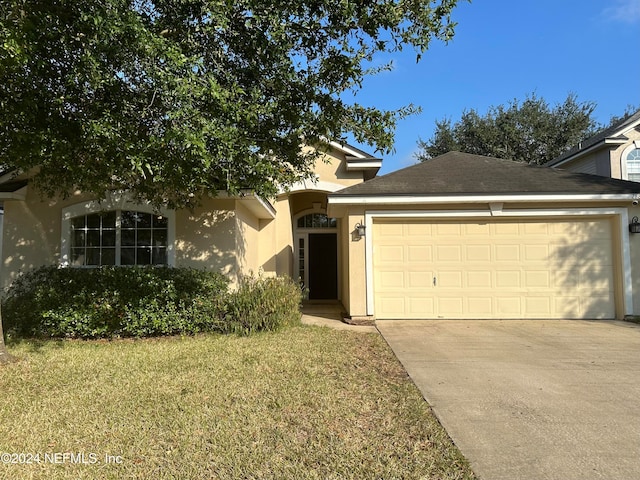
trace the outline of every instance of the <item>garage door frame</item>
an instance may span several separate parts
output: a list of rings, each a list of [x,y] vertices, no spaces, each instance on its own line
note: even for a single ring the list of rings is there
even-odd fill
[[[618,228],[618,232],[613,231],[613,246],[619,248],[621,264],[616,273],[620,280],[622,293],[615,292],[616,298],[621,297],[622,306],[616,300],[616,319],[633,314],[633,304],[630,251],[627,227],[629,222],[627,208],[577,208],[555,209],[512,209],[504,210],[502,203],[490,203],[488,210],[381,210],[365,212],[365,224],[367,232],[373,232],[373,224],[375,219],[406,219],[453,220],[458,219],[465,220],[499,218],[515,220],[521,219],[554,220],[559,221],[564,217],[609,217],[613,219],[613,229]],[[366,303],[367,315],[375,317],[374,294],[373,246],[374,239],[368,234],[365,238],[366,292]],[[619,245],[615,244],[617,238]]]

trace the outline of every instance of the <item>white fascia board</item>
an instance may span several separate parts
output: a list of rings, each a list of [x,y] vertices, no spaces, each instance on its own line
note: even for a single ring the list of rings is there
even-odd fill
[[[257,195],[251,190],[241,190],[239,195],[231,195],[228,191],[218,190],[215,198],[219,198],[234,199],[243,202],[252,213],[259,219],[274,219],[276,215],[276,211],[272,204],[267,200]]]
[[[335,141],[329,141],[328,144],[332,147],[339,150],[343,151],[344,153],[354,157],[365,159],[369,157],[351,148],[345,144],[340,143]]]
[[[276,210],[268,201],[261,197],[256,195],[249,195],[238,199],[243,202],[247,202],[251,211],[255,214],[257,218],[262,219],[266,219],[270,220],[275,218],[276,214]]]
[[[308,179],[310,180],[301,180],[291,185],[286,189],[281,186],[278,191],[278,195],[297,192],[310,191],[332,192],[336,192],[347,187],[343,185],[318,179],[314,180]]]
[[[357,205],[413,205],[479,203],[491,203],[495,202],[510,203],[520,203],[570,201],[598,202],[605,201],[629,201],[640,199],[640,193],[634,194],[573,194],[565,195],[561,194],[523,195],[494,195],[490,196],[476,195],[448,196],[415,196],[411,195],[403,196],[328,196],[328,204]]]
[[[346,167],[347,171],[354,171],[366,169],[377,169],[381,168],[382,164],[382,160],[373,159],[365,160],[366,161],[360,160],[351,161],[347,158]]]

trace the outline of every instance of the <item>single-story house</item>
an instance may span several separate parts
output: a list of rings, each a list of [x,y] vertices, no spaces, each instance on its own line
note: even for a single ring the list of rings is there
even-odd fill
[[[619,318],[640,313],[640,234],[630,233],[630,222],[639,215],[640,183],[575,173],[455,152],[376,178],[382,161],[351,146],[332,143],[325,162],[317,163],[317,180],[299,183],[270,201],[250,193],[232,198],[223,192],[205,199],[196,210],[153,210],[149,206],[130,203],[126,194],[115,193],[108,198],[94,199],[79,192],[63,200],[43,200],[26,182],[10,177],[0,178],[0,196],[4,203],[4,237],[1,284],[6,288],[19,272],[50,263],[68,266],[159,264],[215,269],[229,275],[234,283],[241,275],[262,270],[268,275],[287,274],[306,283],[311,301],[339,300],[353,319],[396,318]]]

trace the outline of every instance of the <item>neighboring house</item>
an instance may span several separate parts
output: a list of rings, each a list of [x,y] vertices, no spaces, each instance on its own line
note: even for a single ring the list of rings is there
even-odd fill
[[[630,116],[618,122],[601,132],[583,141],[577,146],[561,156],[546,164],[546,166],[563,169],[569,171],[587,173],[625,180],[640,182],[640,110]]]
[[[317,164],[318,181],[296,185],[270,202],[249,194],[233,198],[222,193],[204,200],[198,209],[156,212],[144,205],[133,205],[120,193],[99,201],[78,194],[61,201],[44,200],[26,184],[0,177],[0,198],[4,199],[5,218],[2,281],[5,288],[21,271],[47,264],[74,266],[105,264],[163,264],[220,270],[236,282],[241,275],[262,269],[267,275],[284,274],[301,279],[309,289],[310,300],[340,300],[351,318],[620,318],[640,312],[640,236],[629,233],[630,219],[639,214],[640,184],[454,152],[380,177],[375,177],[382,161],[352,147],[333,143],[326,160]]]

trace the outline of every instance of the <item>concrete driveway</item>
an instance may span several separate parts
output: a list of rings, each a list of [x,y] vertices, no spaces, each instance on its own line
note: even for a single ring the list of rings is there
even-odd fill
[[[483,480],[604,479],[611,480],[640,479],[640,325],[613,321],[457,321],[377,321],[376,325],[461,451],[471,463],[475,473]]]

